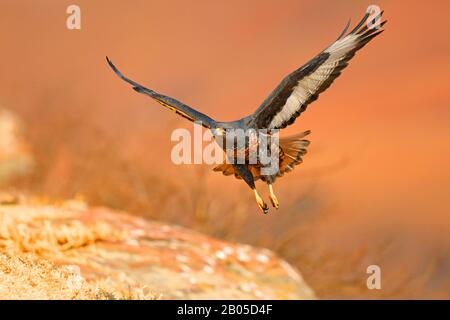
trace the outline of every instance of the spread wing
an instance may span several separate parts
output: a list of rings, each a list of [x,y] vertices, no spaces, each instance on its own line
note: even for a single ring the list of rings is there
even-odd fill
[[[368,43],[372,39],[383,31],[381,28],[385,23],[380,21],[383,11],[372,20],[368,20],[370,14],[368,11],[361,21],[352,31],[347,34],[349,23],[335,42],[303,66],[287,76],[282,81],[256,111],[251,117],[249,124],[257,128],[281,129],[293,123],[298,116],[305,110],[309,104],[317,99],[320,93],[326,90],[348,64],[349,60],[354,56],[356,52]]]
[[[215,126],[215,121],[209,117],[202,113],[188,106],[177,100],[167,96],[158,93],[150,89],[146,88],[139,84],[125,77],[107,57],[106,58],[109,65],[116,74],[123,80],[128,83],[132,85],[134,90],[138,92],[149,96],[156,101],[162,105],[166,107],[185,118],[193,122],[200,122],[203,126],[207,128],[211,128]]]

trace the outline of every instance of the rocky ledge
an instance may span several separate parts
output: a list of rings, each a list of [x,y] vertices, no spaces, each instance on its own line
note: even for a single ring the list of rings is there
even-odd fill
[[[10,196],[5,204],[0,204],[0,299],[14,298],[63,299],[212,299],[313,299],[314,295],[297,270],[268,250],[218,240],[180,227],[147,220],[138,217],[104,208],[90,208],[80,201],[69,201],[56,205],[37,202],[12,201]]]

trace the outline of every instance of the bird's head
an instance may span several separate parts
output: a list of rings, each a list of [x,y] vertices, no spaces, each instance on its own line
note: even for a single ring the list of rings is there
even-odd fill
[[[224,136],[225,134],[225,129],[221,127],[216,128],[212,129],[212,134],[215,136]]]

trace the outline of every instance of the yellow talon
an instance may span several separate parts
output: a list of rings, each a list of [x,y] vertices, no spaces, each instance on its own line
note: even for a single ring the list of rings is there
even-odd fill
[[[276,196],[273,191],[273,187],[272,184],[269,184],[269,197],[274,208],[275,207],[277,210],[279,207],[279,202]]]
[[[264,214],[267,214],[269,210],[268,206],[264,201],[260,195],[258,193],[256,189],[253,189],[254,191],[256,201],[260,209],[262,210]]]

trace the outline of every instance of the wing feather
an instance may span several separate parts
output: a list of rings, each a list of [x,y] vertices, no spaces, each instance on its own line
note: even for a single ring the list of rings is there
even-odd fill
[[[259,128],[280,129],[292,124],[301,113],[306,110],[307,106],[318,98],[319,94],[327,89],[341,73],[355,53],[383,31],[381,28],[387,21],[380,22],[383,11],[373,19],[370,28],[368,21],[370,14],[367,12],[363,18],[349,34],[345,34],[349,26],[349,22],[344,30],[335,42],[303,66],[287,76],[262,104],[250,118],[249,124],[254,127]]]
[[[149,96],[157,102],[173,111],[177,114],[193,122],[199,122],[203,126],[207,128],[211,128],[215,126],[215,121],[209,117],[202,113],[192,108],[177,100],[167,96],[158,93],[141,85],[136,82],[125,77],[109,59],[107,56],[106,58],[109,65],[116,74],[123,80],[131,85],[135,91]]]

